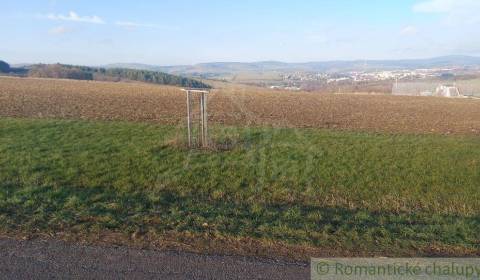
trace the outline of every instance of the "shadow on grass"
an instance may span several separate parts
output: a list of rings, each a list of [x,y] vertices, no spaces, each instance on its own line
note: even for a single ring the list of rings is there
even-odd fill
[[[247,149],[256,144],[261,143],[266,134],[259,131],[255,131],[247,133],[245,132],[250,130],[241,131],[235,130],[228,131],[222,131],[218,133],[211,133],[215,136],[209,137],[208,144],[206,147],[202,147],[199,142],[194,139],[193,143],[189,146],[187,137],[181,133],[178,133],[173,137],[165,141],[165,145],[152,151],[156,152],[168,147],[184,150],[199,150],[217,152],[224,152],[236,149]]]
[[[388,250],[393,252],[400,248],[422,246],[435,243],[447,246],[461,246],[472,249],[479,249],[480,232],[480,216],[468,217],[430,213],[403,213],[373,212],[340,208],[307,206],[303,205],[270,205],[228,201],[228,197],[221,199],[214,199],[207,194],[187,194],[172,190],[157,190],[150,192],[140,192],[124,191],[106,187],[88,187],[84,188],[43,186],[39,187],[19,187],[13,184],[2,183],[0,187],[0,221],[5,230],[15,231],[50,232],[75,230],[87,232],[92,229],[113,229],[129,233],[136,232],[139,228],[159,233],[167,231],[205,233],[235,237],[248,237],[315,246],[335,246],[368,250]]]

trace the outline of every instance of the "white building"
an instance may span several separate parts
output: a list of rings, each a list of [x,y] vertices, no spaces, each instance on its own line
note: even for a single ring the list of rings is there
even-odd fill
[[[459,89],[455,86],[453,86],[439,85],[436,89],[435,94],[436,96],[445,97],[451,97],[449,98],[458,97],[463,97],[460,93]]]
[[[394,83],[392,90],[392,95],[417,96],[432,96],[452,98],[461,98],[465,97],[462,93],[461,95],[459,88],[455,85],[439,85],[434,83],[426,82],[404,82],[398,83]]]

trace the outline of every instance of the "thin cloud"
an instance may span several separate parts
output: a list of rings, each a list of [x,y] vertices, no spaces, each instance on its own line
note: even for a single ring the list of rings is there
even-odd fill
[[[423,1],[414,5],[412,10],[417,13],[428,13],[445,14],[447,23],[452,24],[473,24],[480,23],[480,19],[478,16],[478,12],[480,9],[480,0],[430,0],[426,1]]]
[[[410,26],[412,25],[408,26],[405,26],[400,32],[401,35],[409,36],[410,35],[416,35],[418,33],[418,29],[414,26]]]
[[[77,12],[70,11],[67,15],[59,14],[49,14],[45,16],[47,19],[59,21],[67,21],[80,22],[96,24],[105,24],[105,21],[101,18],[95,15],[91,16],[81,16],[76,13]]]
[[[95,15],[91,16],[81,16],[75,12],[71,10],[67,15],[61,14],[53,14],[53,13],[45,15],[38,15],[39,18],[47,19],[57,21],[64,21],[79,22],[95,24],[106,24],[107,22],[100,17]],[[166,26],[154,24],[133,22],[131,21],[117,21],[111,24],[130,30],[141,28],[159,29],[166,30],[175,30],[179,27]]]
[[[420,13],[446,13],[452,11],[456,5],[457,0],[429,0],[431,1],[426,1],[415,4],[413,8],[414,11]],[[457,2],[461,2],[463,1],[459,1]],[[465,1],[463,2],[467,2],[469,1]]]
[[[57,26],[59,27],[55,27],[49,30],[49,33],[55,35],[64,35],[62,34],[70,33],[72,30],[63,26]]]
[[[140,23],[128,21],[118,21],[114,23],[116,24],[115,25],[128,29],[133,30],[131,29],[141,28],[145,28],[162,29],[166,30],[177,29],[173,27],[164,26],[155,24],[152,24]]]

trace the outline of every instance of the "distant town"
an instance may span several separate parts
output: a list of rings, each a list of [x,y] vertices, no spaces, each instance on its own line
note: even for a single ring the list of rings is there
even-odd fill
[[[427,95],[426,92],[432,92],[436,91],[424,88],[435,88],[439,86],[455,86],[456,83],[465,84],[465,81],[477,81],[480,77],[480,68],[450,67],[452,68],[431,68],[386,70],[374,71],[376,70],[362,71],[326,72],[308,72],[298,71],[281,74],[281,81],[273,83],[267,86],[272,89],[278,89],[294,91],[307,90],[322,90],[343,92],[356,91],[377,92],[389,93],[395,90],[395,87],[402,88],[397,85],[412,84],[416,86],[423,83],[422,89],[414,93],[408,95]],[[467,95],[474,95],[480,92],[480,85],[476,83],[479,87],[469,86]]]
[[[443,68],[435,69],[396,70],[388,71],[354,71],[342,73],[315,73],[295,72],[282,75],[283,81],[323,81],[327,83],[346,82],[350,81],[355,82],[381,81],[398,79],[399,80],[427,79],[428,78],[448,78],[454,76],[454,73],[465,72],[465,69]]]

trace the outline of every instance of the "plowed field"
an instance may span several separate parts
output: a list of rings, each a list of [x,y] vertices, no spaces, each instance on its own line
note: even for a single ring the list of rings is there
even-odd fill
[[[222,85],[210,94],[209,103],[209,118],[212,122],[230,125],[271,125],[275,126],[329,128],[348,130],[402,133],[424,133],[480,135],[480,100],[418,97],[352,95],[332,95],[275,91],[252,87]],[[0,78],[0,116],[108,120],[147,121],[169,124],[178,124],[184,121],[186,109],[184,93],[178,88],[135,83],[120,83],[24,78],[6,78]]]

